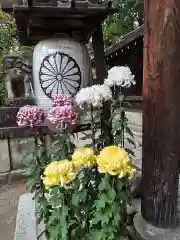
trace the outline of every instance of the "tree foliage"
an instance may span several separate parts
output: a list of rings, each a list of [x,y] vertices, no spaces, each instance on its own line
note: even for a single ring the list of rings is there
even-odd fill
[[[21,55],[24,59],[31,59],[32,57],[33,48],[32,47],[22,46],[20,45],[19,40],[17,34],[17,29],[15,20],[13,14],[8,14],[0,10],[0,106],[5,104],[6,92],[5,86],[4,85],[4,81],[2,81],[4,77],[3,72],[3,62],[4,56],[10,53],[11,52]]]
[[[104,38],[106,47],[111,45],[117,42],[118,39],[122,36],[131,31],[142,24],[143,14],[143,7],[139,3],[137,0],[115,0],[113,1],[114,7],[115,7],[119,8],[119,12],[113,15],[114,16],[109,16],[104,25]]]
[[[32,57],[33,48],[28,46],[21,46],[17,35],[17,29],[15,20],[13,14],[8,14],[0,10],[0,70],[2,70],[2,63],[4,56],[10,52],[16,53],[19,54],[26,59],[28,59]]]
[[[3,72],[3,59],[6,54],[8,54],[13,45],[16,34],[16,28],[15,21],[12,15],[7,14],[1,10],[0,11],[0,78],[1,76],[0,80],[2,80]],[[0,81],[0,106],[5,104],[6,92],[4,81]]]
[[[4,56],[10,52],[10,50],[16,48],[16,47],[18,44],[16,33],[16,26],[15,21],[12,15],[7,14],[0,10],[0,69],[2,72],[2,65]]]

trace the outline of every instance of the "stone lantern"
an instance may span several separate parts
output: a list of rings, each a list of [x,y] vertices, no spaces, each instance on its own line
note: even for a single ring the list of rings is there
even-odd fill
[[[104,52],[104,44],[102,36],[101,24],[108,15],[117,11],[117,9],[112,8],[111,3],[99,2],[96,0],[87,1],[81,0],[82,1],[46,0],[30,0],[21,5],[15,6],[14,10],[20,42],[25,45],[35,45],[33,57],[33,82],[36,104],[42,108],[46,112],[51,108],[52,98],[57,94],[61,93],[75,95],[81,87],[85,87],[92,84],[92,73],[89,54],[86,46],[90,38],[92,37],[92,43],[94,51],[96,70],[93,69],[97,76],[99,83],[103,82],[106,75],[106,70]]]

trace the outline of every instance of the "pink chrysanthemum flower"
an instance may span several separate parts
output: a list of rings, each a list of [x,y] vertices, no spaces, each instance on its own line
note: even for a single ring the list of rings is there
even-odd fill
[[[60,94],[62,95],[57,95],[53,98],[52,107],[61,106],[69,105],[73,105],[73,99],[71,95],[65,94]]]
[[[71,105],[65,105],[63,106],[57,106],[52,108],[49,113],[47,117],[47,118],[51,123],[56,124],[56,128],[64,129],[65,128],[70,124],[74,124],[77,118],[77,114],[75,106]]]
[[[32,106],[28,105],[20,108],[17,114],[17,122],[18,126],[28,126],[33,127],[42,124],[44,121],[44,114],[43,110],[36,106]]]

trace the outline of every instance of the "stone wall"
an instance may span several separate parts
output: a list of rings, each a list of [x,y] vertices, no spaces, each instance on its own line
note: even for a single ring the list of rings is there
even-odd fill
[[[33,149],[34,142],[34,138],[33,137],[29,137],[27,138],[20,138],[0,140],[0,173],[3,173],[19,169],[23,169],[24,167],[23,157]]]
[[[24,176],[25,172],[25,167],[24,156],[28,153],[32,151],[34,143],[34,139],[35,138],[31,137],[24,138],[26,137],[22,138],[4,139],[0,139],[0,183],[5,182],[3,181],[8,182],[12,180],[17,178],[18,179]],[[46,139],[46,144],[49,145],[50,143],[49,137],[47,134]]]

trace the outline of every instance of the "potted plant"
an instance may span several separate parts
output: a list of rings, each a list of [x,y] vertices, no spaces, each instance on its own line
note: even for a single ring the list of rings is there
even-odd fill
[[[33,157],[34,161],[32,165],[30,176],[33,191],[37,200],[37,204],[39,220],[44,222],[45,226],[45,232],[47,239],[52,240],[105,240],[127,239],[125,214],[126,212],[126,206],[131,204],[130,178],[134,176],[136,170],[132,164],[131,157],[133,153],[130,149],[125,149],[125,140],[134,145],[133,135],[128,126],[128,121],[123,108],[123,101],[124,97],[121,91],[123,87],[129,87],[133,84],[135,84],[134,77],[128,67],[114,67],[108,71],[108,76],[103,85],[94,85],[80,90],[74,98],[68,95],[64,95],[56,96],[53,101],[52,108],[46,118],[51,124],[51,129],[58,132],[50,152],[45,151],[42,139],[38,140],[39,144],[35,148]],[[73,135],[72,131],[72,125],[76,124],[78,117],[79,109],[85,113],[90,112],[90,116],[91,130],[89,134],[85,133],[85,140],[90,139],[91,143],[80,148],[76,148],[72,140]],[[17,116],[19,125],[39,125],[44,117],[42,111],[36,107],[25,107],[20,110]],[[102,132],[97,123],[102,116],[101,111],[105,102],[109,102],[111,114],[110,119],[106,119],[112,130],[113,141],[110,145],[106,145]]]

